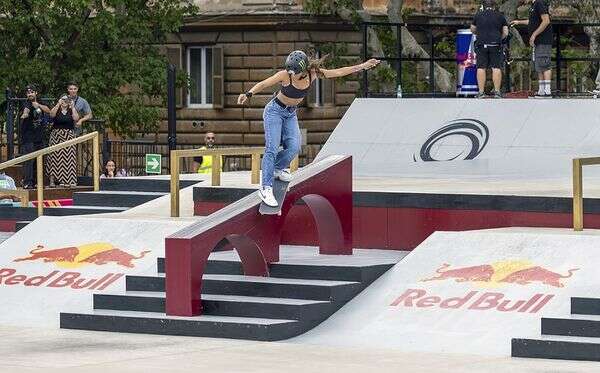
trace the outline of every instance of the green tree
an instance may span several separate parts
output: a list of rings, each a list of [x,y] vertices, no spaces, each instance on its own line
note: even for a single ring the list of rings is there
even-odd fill
[[[164,103],[166,95],[166,58],[159,52],[159,45],[165,42],[166,35],[177,31],[183,23],[185,17],[194,13],[196,9],[191,1],[155,0],[0,0],[0,65],[2,69],[0,84],[20,93],[27,83],[34,82],[39,85],[43,94],[56,97],[66,91],[65,84],[70,81],[78,81],[83,96],[91,103],[95,117],[105,118],[108,126],[117,134],[130,136],[137,132],[149,132],[157,127],[160,112],[158,107],[148,105],[149,102]]]

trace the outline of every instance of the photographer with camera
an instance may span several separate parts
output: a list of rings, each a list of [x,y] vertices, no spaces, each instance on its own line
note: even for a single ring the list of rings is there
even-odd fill
[[[42,149],[44,145],[44,115],[50,113],[48,106],[38,98],[38,90],[35,85],[31,84],[26,87],[26,93],[27,101],[25,102],[23,112],[20,118],[22,119],[20,130],[20,154],[23,155]],[[27,189],[35,187],[36,183],[35,179],[36,175],[34,171],[35,164],[35,160],[24,162],[23,173],[24,178],[23,183],[23,187]]]
[[[55,107],[51,110],[50,115],[54,120],[53,127],[50,136],[49,146],[55,145],[76,138],[74,131],[77,124],[80,119],[73,100],[69,96],[65,94],[59,100]],[[62,186],[72,187],[77,185],[77,180],[76,167],[77,163],[76,154],[76,146],[70,146],[49,154],[47,163],[47,174],[49,175],[50,187],[55,187],[57,182]]]

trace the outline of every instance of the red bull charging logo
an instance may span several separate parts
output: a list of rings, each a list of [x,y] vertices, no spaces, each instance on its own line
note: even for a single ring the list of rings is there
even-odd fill
[[[139,255],[135,256],[108,243],[99,242],[97,243],[91,243],[78,246],[66,247],[54,249],[46,249],[41,245],[30,251],[31,256],[15,259],[14,262],[42,260],[45,262],[52,262],[62,268],[76,268],[91,264],[102,265],[113,263],[120,266],[130,268],[135,268],[134,261],[142,258],[151,251],[141,251]]]
[[[446,263],[440,266],[435,272],[435,276],[424,278],[419,282],[426,282],[452,280],[457,283],[472,283],[481,288],[499,287],[505,285],[514,284],[522,286],[534,284],[539,284],[553,288],[564,288],[566,279],[571,278],[579,268],[571,268],[562,273],[522,260],[507,260],[488,264],[460,267],[454,267]],[[445,296],[432,295],[429,290],[419,289],[408,289],[390,304],[391,307],[425,308],[452,309],[465,309],[475,311],[493,310],[504,313],[508,312],[536,314],[554,298],[554,294],[537,293],[530,296],[519,292],[520,297],[516,299],[509,299],[504,293],[496,292],[470,291],[464,295],[451,297]]]
[[[504,284],[509,283],[521,285],[528,285],[534,283],[539,283],[550,286],[560,288],[565,286],[562,280],[572,277],[573,273],[580,268],[575,268],[569,269],[565,275],[531,263],[527,261],[521,261],[512,260],[508,261],[501,261],[490,264],[477,265],[473,266],[453,268],[448,264],[444,264],[436,270],[437,275],[420,281],[424,282],[453,279],[457,282],[474,282],[482,285],[489,284]]]
[[[111,264],[127,268],[134,268],[136,260],[142,259],[150,250],[145,250],[136,255],[131,254],[108,243],[98,242],[76,246],[72,246],[52,249],[46,249],[42,244],[31,250],[29,256],[14,259],[13,262],[40,261],[47,263],[52,263],[60,268],[78,268],[92,264],[99,266]],[[49,273],[41,275],[24,274],[13,268],[0,268],[0,285],[7,286],[41,287],[54,288],[65,288],[77,290],[84,289],[98,291],[105,290],[123,276],[123,273],[107,273],[103,276],[85,277],[81,272],[53,270]]]

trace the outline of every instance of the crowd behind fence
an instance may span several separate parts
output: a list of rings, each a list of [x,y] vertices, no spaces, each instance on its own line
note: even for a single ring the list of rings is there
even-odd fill
[[[457,30],[470,28],[470,24],[446,24],[370,22],[362,22],[362,59],[377,58],[385,62],[390,68],[368,70],[362,73],[362,97],[388,97],[398,95],[397,86],[402,87],[402,97],[453,97],[457,94],[452,90],[445,92],[440,91],[436,79],[436,65],[440,66],[450,73],[456,83],[456,50],[455,43]],[[556,96],[576,96],[594,89],[596,77],[600,66],[600,56],[590,56],[588,47],[590,42],[584,31],[586,27],[600,27],[600,23],[552,23],[554,38],[553,52],[554,74],[553,85]],[[531,90],[534,79],[532,61],[527,43],[528,39],[525,29],[518,27],[519,34],[523,39],[525,44],[518,43],[514,37],[509,47],[512,52],[511,63],[504,63],[504,92],[524,91]],[[428,55],[427,57],[403,56],[402,32],[410,32]],[[370,34],[377,36],[385,55],[373,54],[374,46],[369,44]]]

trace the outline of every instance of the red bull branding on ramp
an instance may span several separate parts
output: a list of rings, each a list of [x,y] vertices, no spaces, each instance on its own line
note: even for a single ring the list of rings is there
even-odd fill
[[[84,313],[93,310],[92,293],[120,293],[125,291],[125,280],[127,275],[139,275],[156,274],[157,258],[164,256],[164,245],[165,237],[187,226],[190,221],[179,221],[91,216],[81,217],[61,217],[41,216],[0,244],[0,297],[3,303],[3,311],[0,315],[0,323],[7,325],[45,327],[58,327],[60,312],[73,312]]]
[[[459,232],[435,232],[401,261],[329,319],[305,335],[297,338],[299,342],[328,345],[340,345],[361,348],[400,349],[404,351],[415,351],[510,356],[511,339],[515,337],[540,338],[540,318],[563,316],[570,313],[571,297],[595,297],[598,289],[597,270],[600,264],[600,238],[598,234],[576,235],[567,230],[550,230],[526,228]]]

